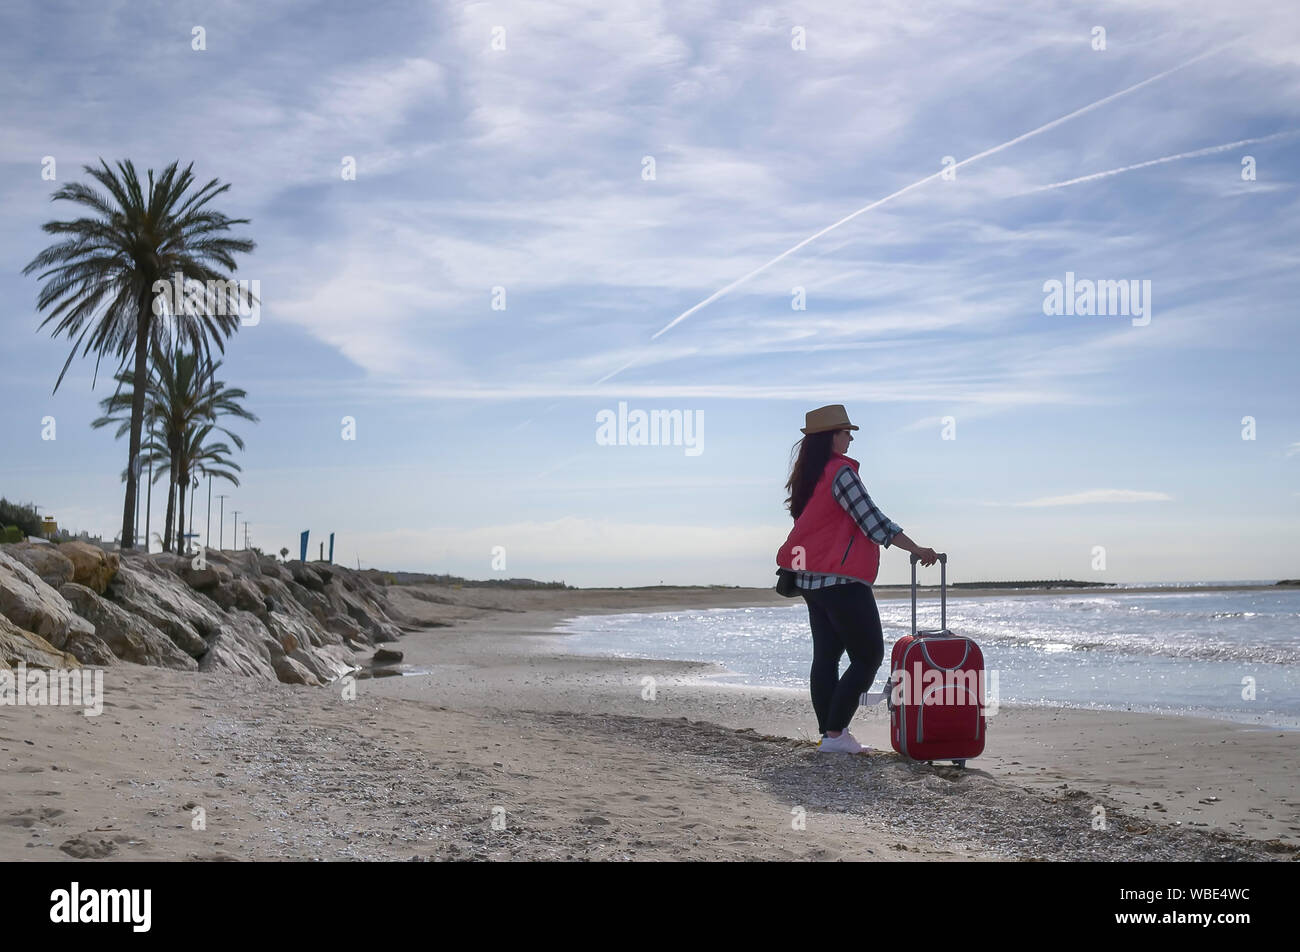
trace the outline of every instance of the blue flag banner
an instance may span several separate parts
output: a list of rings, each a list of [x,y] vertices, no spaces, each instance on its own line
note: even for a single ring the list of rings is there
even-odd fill
[[[334,539],[335,535],[332,531],[329,536],[329,563],[333,564],[334,546]]]
[[[309,530],[301,532],[300,547],[300,561],[306,562],[307,558],[307,550]]]

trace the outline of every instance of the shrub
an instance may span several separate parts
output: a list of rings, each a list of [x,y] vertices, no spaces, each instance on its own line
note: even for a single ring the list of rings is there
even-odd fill
[[[0,525],[8,527],[15,527],[22,531],[23,535],[40,536],[41,521],[33,504],[22,505],[13,503],[0,497]]]

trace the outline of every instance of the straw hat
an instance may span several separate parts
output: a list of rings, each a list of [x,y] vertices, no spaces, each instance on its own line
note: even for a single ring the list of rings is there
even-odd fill
[[[800,431],[806,435],[821,432],[846,429],[857,430],[860,428],[850,423],[845,407],[841,405],[828,405],[806,413],[806,425]]]

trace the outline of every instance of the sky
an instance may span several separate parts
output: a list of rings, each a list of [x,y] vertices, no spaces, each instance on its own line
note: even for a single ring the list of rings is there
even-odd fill
[[[0,496],[37,504],[65,527],[115,537],[120,525],[127,443],[91,426],[115,368],[79,358],[53,393],[70,342],[38,329],[38,278],[20,272],[49,241],[40,225],[75,213],[50,195],[101,159],[160,170],[175,159],[231,187],[216,203],[256,245],[234,275],[261,283],[260,317],[226,342],[221,379],[248,392],[240,486],[224,485],[224,534],[272,552],[336,536],[335,560],[364,567],[564,581],[573,585],[772,584],[776,551],[792,525],[783,504],[792,448],[810,408],[841,402],[860,429],[850,449],[874,502],[916,542],[949,554],[949,580],[1070,578],[1122,582],[1300,577],[1300,323],[1300,8],[1289,2],[1182,0],[1081,4],[1046,2],[577,2],[464,3],[14,2],[0,12],[0,342]],[[1145,313],[1047,313],[1048,287],[1072,280],[1137,282]],[[598,421],[620,408],[682,412],[693,425],[694,446],[601,439]],[[883,551],[879,583],[908,580],[906,552]],[[208,536],[207,483],[198,490],[195,530]],[[162,520],[166,489],[153,495],[152,532]],[[220,500],[213,499],[209,539],[216,545]]]

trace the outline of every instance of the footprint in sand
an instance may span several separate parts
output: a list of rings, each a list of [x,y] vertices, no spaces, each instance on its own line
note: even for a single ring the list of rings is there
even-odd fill
[[[53,808],[43,807],[38,809],[34,808],[27,808],[16,813],[0,818],[0,825],[29,828],[39,822],[47,822],[63,815],[65,811]]]
[[[117,845],[107,840],[96,840],[85,833],[66,841],[59,846],[60,850],[77,859],[95,859],[107,857],[117,851]]]

